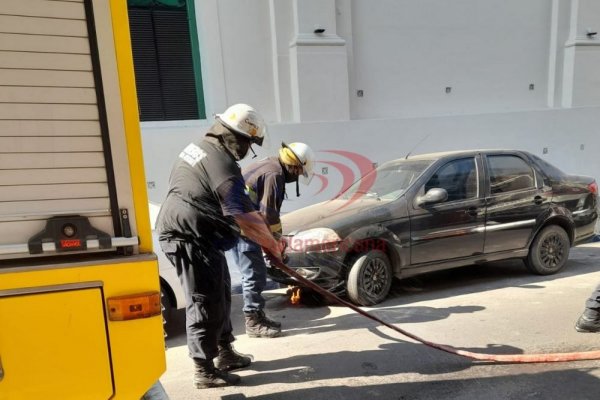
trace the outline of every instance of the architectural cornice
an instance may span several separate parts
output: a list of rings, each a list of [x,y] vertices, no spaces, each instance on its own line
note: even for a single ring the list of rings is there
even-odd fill
[[[570,47],[585,46],[600,46],[600,40],[598,39],[592,39],[585,37],[576,37],[575,39],[571,39],[566,42],[565,45],[566,48]]]
[[[300,34],[290,43],[290,47],[303,46],[344,46],[346,43],[346,41],[337,35],[333,34],[323,34],[303,33],[305,34]]]

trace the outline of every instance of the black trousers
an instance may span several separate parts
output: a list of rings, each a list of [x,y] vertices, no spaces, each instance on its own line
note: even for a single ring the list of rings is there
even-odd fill
[[[591,318],[595,318],[596,319],[600,317],[600,283],[592,293],[586,302],[586,306],[585,315]]]
[[[217,356],[219,343],[227,344],[234,341],[230,319],[231,299],[231,281],[225,257],[222,251],[207,247],[202,247],[182,241],[160,241],[161,248],[176,269],[186,296],[186,322],[187,340],[190,357],[194,359],[211,360]]]

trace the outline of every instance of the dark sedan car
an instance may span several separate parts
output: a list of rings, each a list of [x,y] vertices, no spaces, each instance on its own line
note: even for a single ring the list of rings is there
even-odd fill
[[[420,155],[388,162],[363,177],[337,198],[292,212],[282,218],[290,266],[303,276],[334,292],[347,294],[350,300],[360,305],[372,305],[382,301],[388,294],[394,276],[401,278],[432,271],[511,258],[521,258],[531,272],[544,275],[556,273],[565,265],[571,247],[592,237],[597,217],[597,184],[593,178],[566,174],[538,157],[523,151],[507,151],[474,150]],[[282,283],[298,284],[278,270],[270,270],[271,279]]]

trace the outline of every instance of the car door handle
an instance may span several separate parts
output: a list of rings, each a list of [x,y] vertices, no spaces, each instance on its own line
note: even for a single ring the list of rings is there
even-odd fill
[[[535,196],[534,199],[534,203],[538,205],[541,205],[543,203],[544,199],[540,196]]]
[[[471,216],[477,216],[478,212],[478,211],[477,207],[470,207],[465,210],[465,213]]]

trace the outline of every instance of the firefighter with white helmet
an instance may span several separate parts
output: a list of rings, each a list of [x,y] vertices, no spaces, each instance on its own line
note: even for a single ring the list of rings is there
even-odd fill
[[[299,196],[298,180],[308,185],[312,177],[315,160],[315,154],[310,147],[303,143],[296,142],[288,144],[282,143],[278,156],[264,159],[245,167],[242,171],[246,184],[246,189],[256,208],[266,220],[274,237],[280,239],[282,228],[280,218],[280,210],[285,194],[285,184],[296,182],[296,191]],[[265,301],[261,294],[265,287],[267,270],[260,246],[242,232],[237,244],[230,250],[226,252],[228,263],[232,263],[237,265],[242,275],[242,284],[246,333],[251,337],[275,337],[281,334],[281,324],[268,318],[264,313]]]
[[[157,229],[162,250],[176,268],[186,296],[186,321],[188,349],[195,366],[194,385],[198,388],[204,388],[236,384],[240,378],[226,371],[249,366],[251,359],[236,352],[230,343],[234,340],[230,319],[231,294],[230,279],[224,252],[235,245],[242,229],[245,236],[258,243],[275,257],[280,257],[282,249],[247,194],[243,177],[237,162],[245,157],[253,144],[262,145],[266,132],[265,123],[256,110],[245,104],[235,104],[218,117],[203,139],[189,144],[180,154],[172,170],[167,197],[161,207],[157,222]]]

